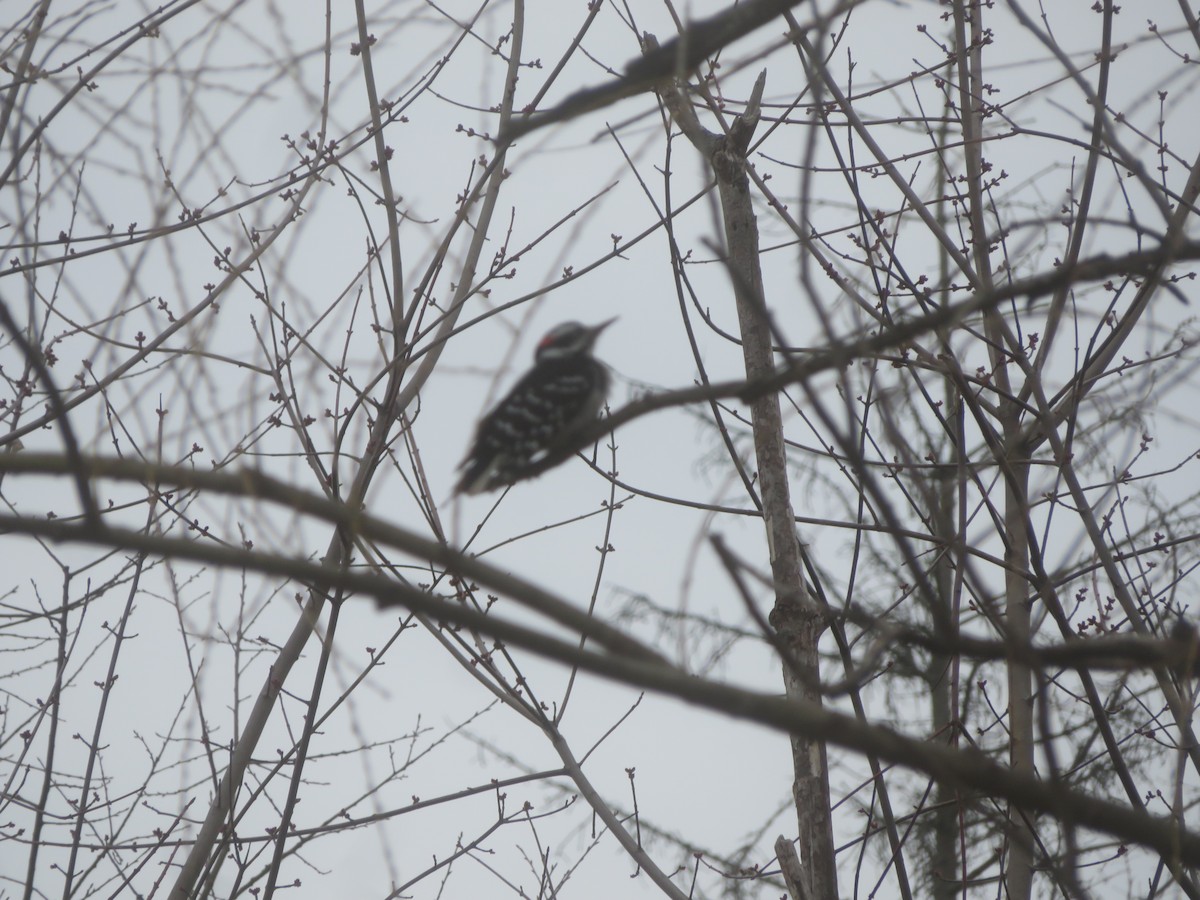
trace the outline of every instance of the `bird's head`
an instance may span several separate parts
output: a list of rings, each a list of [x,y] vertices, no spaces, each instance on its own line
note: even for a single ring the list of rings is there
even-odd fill
[[[602,331],[616,320],[613,318],[595,325],[590,326],[577,322],[568,322],[562,323],[547,332],[538,344],[535,353],[535,360],[540,363],[550,360],[567,358],[589,352]]]

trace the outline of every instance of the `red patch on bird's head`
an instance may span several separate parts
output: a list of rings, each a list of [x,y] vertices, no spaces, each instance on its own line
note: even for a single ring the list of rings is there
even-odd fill
[[[552,329],[543,336],[537,346],[538,350],[544,349],[553,345],[562,339],[563,335],[571,330],[568,324],[563,324]]]

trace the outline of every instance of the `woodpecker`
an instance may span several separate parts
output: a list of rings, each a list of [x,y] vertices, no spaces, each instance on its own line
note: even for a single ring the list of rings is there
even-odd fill
[[[569,321],[556,326],[543,337],[535,349],[535,365],[480,422],[469,452],[459,467],[463,472],[454,492],[476,494],[512,484],[564,461],[575,448],[572,440],[579,430],[595,420],[605,401],[609,380],[607,368],[591,354],[598,336],[614,319],[591,326]]]

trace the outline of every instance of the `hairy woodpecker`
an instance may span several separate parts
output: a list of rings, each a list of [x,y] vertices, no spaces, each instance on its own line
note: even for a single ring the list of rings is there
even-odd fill
[[[606,367],[594,358],[591,351],[601,331],[615,320],[611,319],[593,326],[568,321],[555,327],[542,338],[535,349],[535,365],[480,422],[470,450],[460,466],[463,471],[455,493],[477,494],[512,484],[564,461],[574,449],[573,439],[580,429],[595,420],[606,399],[609,378]]]

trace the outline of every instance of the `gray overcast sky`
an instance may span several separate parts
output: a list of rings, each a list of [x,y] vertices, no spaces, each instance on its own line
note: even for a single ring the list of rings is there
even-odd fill
[[[706,405],[665,411],[623,426],[595,460],[627,489],[576,459],[505,496],[451,500],[455,470],[479,417],[529,365],[536,339],[555,322],[619,317],[596,351],[613,369],[612,407],[662,389],[742,376],[736,319],[707,169],[677,132],[669,145],[658,104],[647,93],[517,141],[471,295],[408,421],[367,495],[369,512],[428,537],[434,513],[414,498],[418,456],[439,526],[458,544],[626,628],[693,673],[782,694],[779,668],[707,541],[720,533],[757,573],[768,570],[760,520],[730,512],[751,507]],[[323,467],[347,485],[376,412],[355,394],[377,395],[390,355],[387,290],[409,304],[488,159],[511,39],[514,4],[370,4],[371,60],[379,95],[404,112],[384,129],[401,222],[398,262],[390,254],[372,142],[363,142],[369,119],[353,4],[332,5],[328,135],[338,156],[253,271],[112,387],[72,410],[70,422],[84,451],[230,470],[258,467],[308,492],[326,490],[279,396],[291,395]],[[76,258],[0,277],[0,299],[55,352],[59,388],[106,377],[198,303],[281,220],[321,120],[326,19],[320,4],[196,3],[129,48],[57,113],[0,197],[0,238],[18,267],[63,254],[62,232]],[[77,790],[90,737],[112,648],[110,629],[135,597],[102,735],[103,765],[92,782],[111,808],[89,837],[146,841],[176,815],[202,820],[220,767],[297,616],[296,583],[156,558],[134,585],[124,555],[5,536],[5,584],[11,610],[52,609],[125,570],[103,595],[75,610],[55,766]],[[397,614],[362,600],[343,608],[320,708],[349,694],[315,740],[295,827],[315,828],[348,809],[357,817],[563,763],[540,731],[503,706],[424,631],[405,632],[357,682],[397,629]],[[696,866],[688,847],[710,854],[697,879],[704,897],[732,891],[723,865],[773,867],[775,835],[795,836],[788,740],[777,732],[583,675],[574,685],[562,729],[588,773],[611,806],[640,812],[643,842],[665,871]],[[993,262],[1023,278],[1053,269],[1068,236],[1052,222],[1082,181],[1092,110],[1063,64],[999,3],[987,8],[985,156],[997,177],[987,194],[1008,234]],[[868,1],[828,22],[828,67],[886,156],[930,205],[940,193],[938,154],[961,170],[961,137],[946,106],[951,27],[940,4]],[[803,68],[777,20],[724,51],[709,91],[737,114],[759,70],[768,72],[754,166],[794,218],[866,297],[879,298],[855,241],[859,216],[837,152],[869,164],[872,151],[834,115],[829,132],[815,127]],[[1115,20],[1110,136],[1149,181],[1180,191],[1197,146],[1194,58],[1177,3],[1126,4]],[[659,892],[607,835],[590,851],[597,824],[561,777],[507,789],[507,812],[529,800],[544,820],[507,826],[453,871],[442,896],[538,894],[538,853],[549,852],[556,880],[582,859],[559,896],[656,896]],[[320,840],[285,861],[279,883],[303,882],[289,897],[384,896],[496,820],[497,797],[486,793]],[[784,399],[799,528],[837,606],[849,598],[877,613],[903,595],[904,576],[881,540],[862,562],[854,556],[858,499],[803,391]],[[803,352],[866,328],[867,315],[800,250],[794,230],[757,194],[767,301],[780,334]],[[50,74],[22,95],[2,146],[1,164],[145,11],[121,1],[54,5],[33,59]],[[12,613],[4,762],[11,819],[28,828],[49,726],[37,712],[55,679],[55,627]],[[212,540],[315,559],[325,552],[330,526],[253,500],[179,493],[156,510],[168,534],[207,527]],[[1134,253],[1166,228],[1156,197],[1112,153],[1100,167],[1084,255]],[[962,281],[941,269],[937,241],[880,167],[858,171],[857,190],[886,225],[906,266],[953,302],[967,298]],[[626,4],[605,4],[539,106],[610,79],[639,51]],[[528,3],[516,110],[535,98],[589,13],[585,4]],[[1094,91],[1101,18],[1082,0],[1030,8]],[[287,685],[289,695],[256,748],[250,791],[298,735],[320,648],[312,641]],[[1189,369],[1166,378],[1153,461],[1162,469],[1196,449]],[[863,757],[831,748],[838,846],[860,837],[870,796]],[[473,229],[459,229],[413,322],[418,348],[427,349],[459,282]],[[873,716],[924,740],[929,711],[913,680],[881,678],[865,693]],[[66,481],[12,477],[2,485],[9,512],[71,516],[79,504]],[[894,895],[885,846],[868,848],[857,885],[858,845],[840,855],[843,896]],[[1128,352],[1157,353],[1191,310],[1163,292]],[[114,896],[137,851],[122,850],[120,867],[91,850],[75,871],[76,886]],[[115,524],[144,528],[145,488],[98,482],[97,499]],[[563,703],[570,671],[517,651],[523,675],[548,708]],[[1079,528],[1042,506],[1032,515],[1058,565],[1078,554]],[[1111,470],[1136,453],[1141,425],[1128,422],[1085,451]],[[1093,895],[1119,897],[1150,876],[1158,857],[1134,852]],[[39,895],[61,895],[67,850],[55,844],[40,855]],[[239,836],[261,836],[277,822],[283,782],[238,825]],[[634,4],[632,25],[666,39],[676,31],[666,4]],[[181,857],[158,855],[133,878],[142,894],[170,884]],[[49,796],[50,840],[69,843],[73,796],[68,787]],[[687,281],[682,309],[660,211],[670,203]],[[973,512],[968,531],[993,558],[1004,553],[985,513]],[[1051,392],[1072,375],[1077,356],[1066,348],[1046,366]],[[811,383],[846,425],[837,371]],[[26,854],[10,851],[0,868],[12,894],[25,882]],[[725,411],[738,452],[753,455],[736,401]],[[1162,492],[1191,496],[1195,477],[1187,470],[1160,479]],[[896,779],[898,809],[919,801],[925,779]],[[58,429],[24,435],[26,450],[62,450]],[[1080,295],[1079,323],[1103,318],[1103,293]],[[964,369],[987,364],[984,343],[962,338]],[[976,563],[979,587],[1000,592],[1003,568]],[[429,583],[429,565],[396,556],[411,583]],[[11,387],[23,355],[6,341],[0,359]],[[266,866],[265,843],[246,848],[248,879]],[[890,496],[909,527],[921,528],[898,483]],[[241,885],[233,861],[216,878],[218,897]],[[885,371],[874,386],[883,396],[913,389]],[[431,876],[405,895],[436,897],[442,875]],[[10,429],[41,414],[41,399],[18,418],[1,410]],[[677,13],[701,18],[724,4],[695,2]],[[544,622],[503,601],[496,609],[525,623]],[[777,886],[749,881],[746,896],[779,896]],[[884,426],[870,459],[891,462]],[[18,733],[37,722],[37,737],[25,754]],[[1005,704],[1004,680],[993,672],[992,702]],[[1004,740],[972,722],[984,747]],[[59,560],[81,568],[64,588]],[[1150,384],[1131,373],[1126,400]],[[1049,468],[1036,472],[1035,485],[1058,485]],[[767,610],[771,593],[756,581],[752,592]]]

